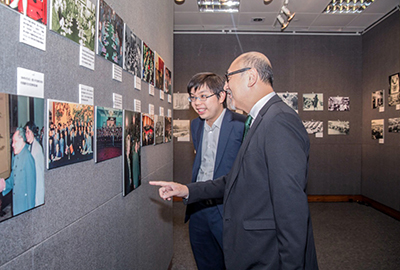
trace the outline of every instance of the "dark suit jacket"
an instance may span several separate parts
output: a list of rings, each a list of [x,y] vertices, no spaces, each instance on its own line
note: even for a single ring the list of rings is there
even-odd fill
[[[224,239],[223,243],[226,267],[232,269],[318,269],[311,222],[306,193],[309,147],[309,140],[305,129],[298,115],[277,96],[273,96],[260,111],[242,144],[232,169],[229,174],[213,181],[189,184],[189,194],[188,203],[210,198],[224,197]]]
[[[214,179],[222,176],[228,173],[231,169],[241,145],[243,136],[245,116],[240,114],[238,114],[226,109],[224,117],[222,121],[218,144],[218,146],[214,168]],[[193,143],[196,153],[196,154],[192,170],[192,182],[196,182],[197,177],[201,164],[202,141],[204,129],[204,120],[199,117],[193,120],[191,124],[191,131]],[[190,205],[188,205],[186,213],[185,222],[189,219],[191,214],[195,209]],[[221,203],[218,207],[222,217],[223,213],[223,208]]]

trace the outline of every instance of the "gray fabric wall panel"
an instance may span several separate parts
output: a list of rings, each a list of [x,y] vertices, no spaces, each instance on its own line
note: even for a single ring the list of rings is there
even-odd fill
[[[172,203],[159,200],[157,189],[148,185],[148,180],[171,180],[173,176],[173,143],[142,147],[142,185],[125,197],[122,196],[122,156],[96,164],[93,160],[45,171],[45,205],[0,223],[0,249],[8,251],[0,253],[0,269],[166,269],[172,257]],[[16,82],[17,66],[43,73],[45,77],[44,89],[44,98],[79,103],[78,83],[94,87],[94,106],[112,107],[112,92],[123,95],[123,109],[134,110],[134,99],[141,99],[142,111],[148,113],[148,104],[154,104],[156,115],[161,105],[166,112],[173,107],[166,99],[160,100],[157,88],[153,97],[148,94],[148,84],[143,82],[141,91],[135,90],[133,76],[124,71],[122,83],[112,80],[112,63],[98,56],[95,57],[95,72],[79,66],[79,45],[47,29],[46,52],[42,51],[19,42],[19,14],[0,3],[0,22],[2,26],[0,45],[6,53],[0,57],[0,92],[16,94]],[[174,76],[173,63],[173,1],[122,1],[108,0],[107,2],[141,39],[160,55]]]

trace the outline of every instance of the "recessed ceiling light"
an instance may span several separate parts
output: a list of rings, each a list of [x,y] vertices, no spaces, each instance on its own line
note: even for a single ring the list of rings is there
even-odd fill
[[[260,17],[256,18],[252,18],[252,22],[258,22],[256,23],[260,22],[264,22],[265,20],[265,18],[261,18]]]

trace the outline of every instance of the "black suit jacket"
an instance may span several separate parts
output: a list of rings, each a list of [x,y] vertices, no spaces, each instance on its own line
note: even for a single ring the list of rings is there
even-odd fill
[[[187,203],[209,198],[224,197],[224,249],[225,261],[227,269],[318,269],[311,222],[306,191],[309,148],[309,141],[307,133],[298,115],[275,95],[264,105],[244,140],[232,169],[229,174],[213,181],[189,184],[189,197]]]

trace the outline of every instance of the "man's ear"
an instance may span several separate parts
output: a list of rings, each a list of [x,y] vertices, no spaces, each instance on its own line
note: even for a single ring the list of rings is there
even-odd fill
[[[246,86],[250,87],[254,86],[256,83],[258,79],[258,74],[255,68],[250,68],[252,69],[248,70],[248,85]]]
[[[226,91],[221,91],[219,94],[219,103],[221,104],[225,101],[226,97]]]

